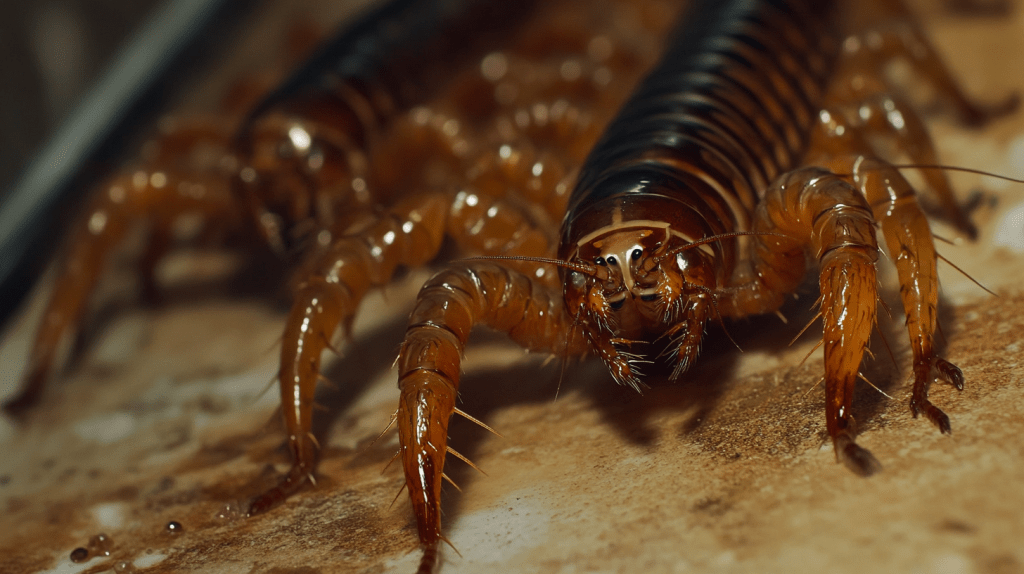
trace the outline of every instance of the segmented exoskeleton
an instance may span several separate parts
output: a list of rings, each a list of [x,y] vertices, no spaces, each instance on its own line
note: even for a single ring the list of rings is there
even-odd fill
[[[916,163],[935,163],[935,155],[918,118],[876,78],[889,57],[905,53],[969,122],[992,115],[967,102],[900,7],[856,6],[871,33],[842,40],[840,5],[813,1],[698,1],[673,34],[665,55],[598,140],[599,134],[651,58],[652,39],[667,31],[666,3],[614,1],[601,9],[569,0],[542,6],[485,2],[393,2],[364,18],[247,115],[220,164],[259,231],[279,251],[300,250],[294,303],[283,337],[279,380],[293,466],[279,485],[252,501],[250,514],[265,512],[307,482],[317,462],[318,446],[310,431],[321,356],[340,327],[347,329],[366,290],[388,283],[399,266],[422,265],[436,257],[446,235],[466,251],[493,259],[458,263],[429,280],[418,297],[398,362],[400,453],[425,555],[420,571],[432,571],[441,539],[440,496],[449,420],[455,411],[461,356],[473,325],[486,324],[532,350],[567,356],[598,355],[619,383],[642,389],[641,363],[666,362],[674,379],[694,364],[707,322],[776,310],[813,265],[819,267],[825,351],[826,422],[838,459],[858,474],[872,474],[880,465],[855,439],[850,408],[859,365],[875,320],[878,225],[897,264],[915,362],[912,406],[948,433],[949,419],[926,398],[934,371],[962,388],[961,371],[933,354],[937,284],[931,234],[909,184],[874,152],[867,135],[887,136]],[[25,398],[37,395],[52,360],[54,341],[78,319],[81,295],[72,310],[56,298],[40,336]],[[965,232],[971,232],[943,175],[929,171],[927,181]],[[229,201],[220,193],[185,202],[217,219],[228,218]],[[166,188],[168,182],[147,177],[140,185],[130,179],[105,196],[116,205],[134,188]],[[105,218],[86,233],[114,240]],[[895,17],[901,26],[873,29],[870,23]],[[626,8],[637,22],[624,26],[618,18]],[[95,277],[99,264],[80,256]],[[90,254],[107,249],[95,239]]]

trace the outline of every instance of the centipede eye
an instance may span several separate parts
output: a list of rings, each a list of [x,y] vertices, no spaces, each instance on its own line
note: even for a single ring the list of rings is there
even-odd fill
[[[617,259],[613,256],[609,256],[607,259],[607,263],[610,265],[615,266],[617,265]]]
[[[645,302],[652,302],[658,300],[661,294],[655,293],[653,294],[649,294],[641,295],[640,299]]]
[[[625,302],[624,298],[619,300],[615,301],[609,303],[610,308],[615,311],[621,310]]]
[[[603,257],[599,257],[594,260],[594,264],[601,266],[605,266],[606,262],[604,258]]]
[[[642,249],[636,248],[638,249],[634,249],[631,253],[631,258],[634,262],[640,259],[643,253]]]

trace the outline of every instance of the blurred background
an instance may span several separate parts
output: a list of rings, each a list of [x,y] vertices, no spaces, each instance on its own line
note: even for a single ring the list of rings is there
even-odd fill
[[[0,24],[0,123],[0,192],[4,196],[14,183],[18,173],[71,111],[94,77],[98,75],[136,26],[143,22],[160,0],[41,0],[33,2],[6,2]]]
[[[302,52],[367,1],[355,0],[325,3],[306,0],[45,0],[29,3],[7,3],[0,11],[0,187],[0,326],[12,315],[51,257],[64,229],[91,185],[132,156],[158,115],[168,113],[189,114],[214,111],[226,87],[256,70],[282,75]]]

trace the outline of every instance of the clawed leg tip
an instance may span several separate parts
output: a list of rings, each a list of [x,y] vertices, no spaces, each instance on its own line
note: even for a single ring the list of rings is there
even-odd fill
[[[252,502],[243,514],[246,519],[265,514],[272,510],[281,504],[284,501],[273,501],[257,500]]]
[[[918,408],[911,408],[916,419],[918,413],[924,413],[927,418],[937,427],[942,434],[952,434],[951,424],[948,415],[940,409],[929,402]]]
[[[282,503],[286,497],[278,493],[266,493],[257,497],[250,502],[244,514],[245,518],[249,518],[266,513]]]
[[[954,364],[944,359],[936,359],[935,366],[944,380],[945,380],[961,391],[965,388],[965,378],[961,369]]]

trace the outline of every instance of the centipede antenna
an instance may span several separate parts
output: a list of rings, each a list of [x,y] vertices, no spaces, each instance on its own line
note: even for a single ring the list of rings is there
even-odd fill
[[[658,257],[655,262],[659,263],[664,259],[672,256],[678,253],[704,245],[727,239],[743,236],[773,236],[785,238],[790,238],[787,235],[773,232],[733,232],[714,235],[687,244],[671,250]]]
[[[442,472],[442,478],[445,480],[454,487],[457,491],[461,493],[462,489],[446,474]]]
[[[888,394],[874,384],[869,380],[860,372],[858,372],[857,377],[866,383],[888,399],[893,400],[893,397]]]
[[[474,417],[463,411],[457,407],[455,407],[454,412],[476,424],[495,435],[501,438],[505,438],[503,435],[491,427]]]
[[[399,490],[396,494],[392,501],[389,505],[388,510],[390,510],[397,501],[399,497],[405,489],[407,484],[403,481],[401,486]]]
[[[962,269],[940,254],[941,253],[936,252],[937,258],[943,261],[952,267],[980,288],[993,296],[998,297],[998,295],[986,287]]]
[[[464,456],[453,449],[449,446],[446,447],[447,452],[466,463],[471,467],[478,471],[485,476],[490,476],[474,463]]]
[[[887,167],[892,167],[898,169],[930,169],[952,171],[975,174],[994,178],[1010,182],[1024,184],[1024,179],[1019,179],[977,169],[955,166],[950,166],[939,164],[891,164]]]
[[[798,339],[819,319],[822,315],[821,311],[817,311],[819,312],[813,317],[810,320],[793,338],[789,343],[788,346],[793,346]]]
[[[945,237],[940,235],[933,232],[932,235],[933,239],[940,241],[949,245],[955,245],[955,242]]]
[[[539,257],[517,256],[476,256],[465,258],[458,261],[508,261],[531,262],[554,265],[583,273],[592,276],[596,276],[598,271],[596,267],[582,263],[577,263],[556,259]]]

